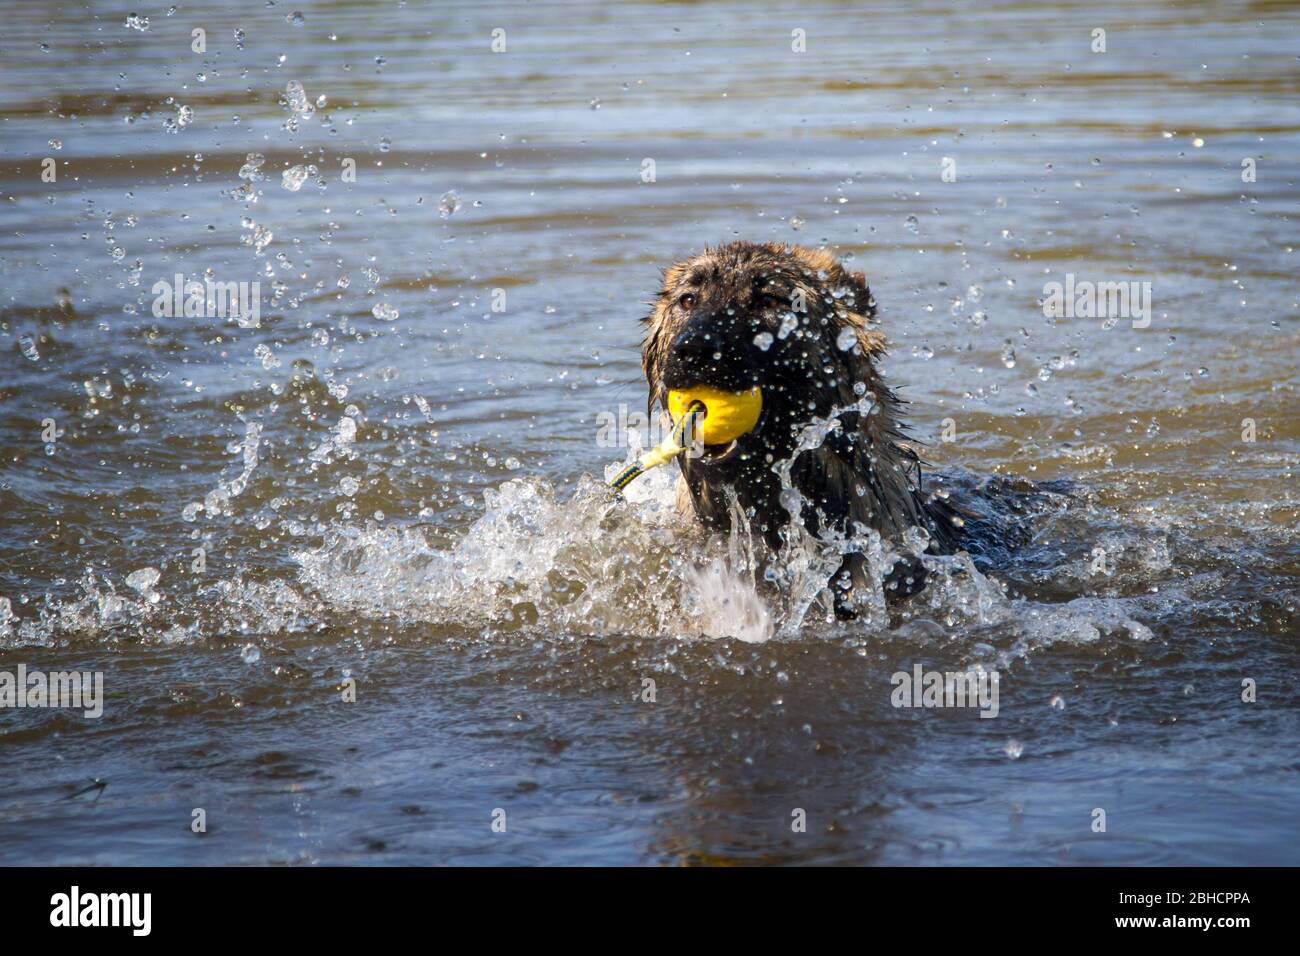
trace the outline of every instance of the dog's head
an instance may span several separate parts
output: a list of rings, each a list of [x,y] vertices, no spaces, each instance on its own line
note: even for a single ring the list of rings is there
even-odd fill
[[[642,357],[652,402],[665,407],[668,390],[703,385],[739,392],[757,385],[762,389],[763,413],[754,431],[728,446],[708,449],[694,467],[703,469],[742,457],[771,461],[785,456],[793,447],[800,426],[859,400],[866,392],[875,392],[880,382],[873,362],[884,352],[884,337],[869,325],[876,310],[863,274],[845,270],[830,253],[793,246],[736,242],[707,250],[668,269],[648,323]]]

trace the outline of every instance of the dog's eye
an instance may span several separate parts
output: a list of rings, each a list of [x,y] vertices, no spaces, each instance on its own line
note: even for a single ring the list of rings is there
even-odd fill
[[[762,308],[782,308],[788,305],[787,300],[783,297],[774,293],[763,293],[760,297],[760,303]]]
[[[679,297],[678,302],[679,307],[685,311],[692,311],[697,302],[697,296],[691,293],[685,293]]]

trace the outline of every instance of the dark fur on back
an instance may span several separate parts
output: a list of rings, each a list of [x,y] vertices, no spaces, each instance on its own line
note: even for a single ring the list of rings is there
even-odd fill
[[[961,522],[944,496],[927,494],[922,485],[921,463],[900,420],[903,403],[885,383],[875,364],[885,352],[885,337],[874,327],[875,303],[863,273],[847,271],[830,253],[796,246],[735,242],[709,249],[668,268],[648,322],[641,356],[652,403],[665,407],[668,390],[702,384],[737,391],[757,385],[763,389],[763,412],[756,429],[727,448],[707,448],[702,456],[678,458],[686,491],[697,516],[714,529],[729,526],[728,488],[772,548],[779,547],[781,530],[790,519],[780,499],[780,479],[773,467],[793,456],[805,425],[870,398],[869,411],[840,414],[840,426],[819,446],[800,453],[789,475],[806,502],[801,522],[814,535],[827,531],[852,533],[856,522],[892,540],[912,526],[927,530],[933,550],[947,552],[958,546]],[[920,566],[897,569],[895,588],[906,593],[921,585]],[[851,557],[837,581],[860,578],[861,569]],[[850,585],[840,583],[836,607],[847,614]]]

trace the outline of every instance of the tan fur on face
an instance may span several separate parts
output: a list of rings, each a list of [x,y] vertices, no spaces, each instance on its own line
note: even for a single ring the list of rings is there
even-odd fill
[[[858,336],[859,348],[853,354],[862,360],[854,365],[867,375],[854,381],[874,379],[873,361],[884,354],[886,346],[884,335],[869,325],[875,314],[875,305],[863,273],[846,271],[830,252],[776,243],[755,244],[732,243],[706,249],[703,253],[675,264],[665,271],[661,290],[654,301],[642,350],[642,365],[650,390],[650,404],[666,404],[666,391],[662,384],[662,368],[670,344],[681,328],[681,318],[674,313],[673,306],[679,296],[693,287],[692,278],[742,270],[776,276],[803,292],[810,312],[836,291],[842,294],[833,304],[833,318],[838,327],[852,327]]]

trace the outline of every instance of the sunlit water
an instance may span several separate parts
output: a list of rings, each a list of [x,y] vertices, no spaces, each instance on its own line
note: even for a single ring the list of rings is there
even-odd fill
[[[1280,2],[1171,8],[975,4],[949,15],[939,5],[549,4],[463,10],[422,3],[224,5],[5,4],[0,69],[0,668],[103,670],[108,701],[99,721],[68,710],[0,710],[0,863],[1299,863],[1297,415],[1300,16]],[[930,461],[969,485],[988,473],[1064,482],[1034,505],[1034,541],[987,574],[964,556],[929,560],[931,585],[901,606],[874,592],[857,623],[831,621],[817,595],[838,545],[808,541],[773,560],[740,535],[709,537],[673,511],[670,473],[650,473],[613,502],[600,479],[634,449],[602,447],[599,415],[644,410],[637,321],[664,265],[708,243],[735,238],[825,244],[869,276],[893,350],[886,366]],[[926,669],[998,668],[1000,714],[893,708],[891,674]],[[1078,279],[1151,282],[1151,324],[1043,316],[1044,282]],[[153,284],[174,277],[262,283],[258,318],[155,317]],[[878,566],[888,546],[863,540]]]

